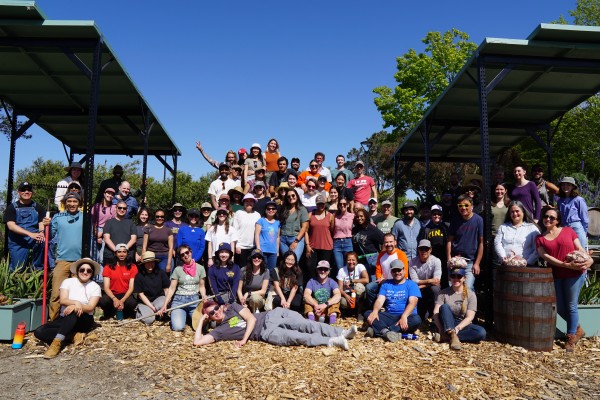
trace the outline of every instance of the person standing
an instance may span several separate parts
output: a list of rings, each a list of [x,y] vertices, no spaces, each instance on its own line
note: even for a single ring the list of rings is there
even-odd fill
[[[392,214],[392,203],[388,200],[384,200],[381,204],[381,208],[382,212],[374,217],[373,220],[379,230],[386,234],[391,232],[394,225],[399,219]]]
[[[44,232],[44,228],[50,224],[50,218],[44,216],[46,212],[43,207],[32,200],[33,192],[32,186],[29,182],[24,182],[19,185],[17,190],[19,199],[9,204],[3,214],[3,221],[6,223],[8,235],[8,247],[10,259],[9,268],[12,271],[19,267],[27,264],[31,253],[31,263],[35,269],[43,269],[44,260],[43,259],[44,242],[45,238]]]
[[[243,209],[235,212],[233,220],[232,226],[237,232],[238,235],[235,250],[236,263],[239,265],[246,265],[252,252],[255,247],[255,229],[257,221],[261,218],[260,214],[253,209],[256,202],[255,197],[251,194],[246,194],[243,198]]]
[[[447,226],[443,219],[443,210],[441,206],[436,204],[431,207],[431,220],[424,229],[424,235],[422,238],[429,240],[432,247],[432,255],[440,259],[442,270],[441,287],[443,288],[448,287],[448,269],[446,268],[447,262],[446,246],[447,240]]]
[[[401,211],[404,217],[400,220],[396,222],[392,228],[392,233],[396,238],[398,247],[407,255],[408,259],[411,259],[417,256],[417,242],[418,238],[424,236],[424,232],[420,222],[415,216],[417,208],[415,203],[409,201],[404,203],[401,209]]]
[[[54,201],[59,211],[61,208],[61,202],[65,200],[65,196],[68,191],[68,186],[73,182],[77,183],[81,187],[83,187],[84,180],[83,171],[83,167],[81,163],[77,162],[72,162],[69,166],[64,168],[67,172],[67,174],[62,180],[57,183],[57,189],[55,193]]]
[[[519,201],[524,205],[526,210],[532,215],[536,224],[539,220],[541,211],[541,201],[539,192],[537,186],[534,182],[530,181],[525,178],[526,174],[526,170],[521,165],[517,165],[514,169],[515,186],[514,187],[509,195],[510,199]]]
[[[52,237],[56,237],[57,244],[56,263],[53,271],[52,288],[49,310],[49,319],[54,320],[58,318],[61,303],[60,300],[60,288],[63,281],[70,277],[70,272],[71,264],[81,258],[82,246],[83,214],[79,209],[81,202],[80,194],[74,193],[67,193],[64,198],[66,211],[55,214],[50,224]]]
[[[97,253],[96,260],[101,265],[103,261],[103,254],[105,245],[103,236],[103,232],[106,222],[116,216],[116,205],[112,204],[112,200],[116,192],[116,190],[111,187],[107,187],[104,192],[101,201],[94,204],[91,211],[92,217],[92,224],[94,231],[94,235]]]
[[[353,178],[353,174],[350,170],[345,167],[345,157],[340,154],[336,156],[336,162],[337,166],[332,172],[333,177],[337,177],[340,173],[343,173],[345,177],[345,181],[348,182]]]
[[[539,164],[537,164],[532,167],[532,180],[537,186],[542,206],[542,207],[555,204],[554,197],[559,194],[559,188],[551,182],[546,181],[543,176],[544,174],[544,168]]]
[[[369,176],[365,175],[364,164],[362,161],[358,160],[355,164],[354,170],[355,172],[355,177],[349,181],[347,187],[354,191],[354,208],[362,206],[363,208],[368,209],[368,203],[370,198],[377,200],[377,192],[373,178]]]
[[[102,181],[100,184],[98,192],[94,203],[101,203],[104,198],[104,196],[106,189],[111,188],[113,189],[113,193],[117,192],[123,180],[123,166],[116,164],[112,171],[113,177]]]
[[[137,236],[137,229],[132,219],[126,219],[126,214],[128,209],[127,205],[121,201],[116,204],[116,213],[115,217],[107,221],[104,226],[103,233],[104,246],[103,258],[105,265],[115,262],[115,256],[116,244],[122,243],[126,244],[128,251],[128,256],[133,260],[135,259]]]
[[[221,194],[227,194],[229,190],[236,187],[236,182],[229,177],[230,173],[230,165],[222,162],[219,166],[219,177],[210,184],[208,192],[211,198],[211,204],[214,209],[217,209],[219,206],[216,199],[220,199]]]
[[[587,232],[589,221],[588,207],[584,199],[578,194],[578,187],[573,177],[565,177],[559,183],[560,189],[559,194],[559,198],[557,202],[558,208],[564,219],[564,225],[572,228],[576,233],[583,248],[587,248]]]
[[[165,211],[162,209],[156,209],[154,217],[154,223],[147,226],[144,234],[144,238],[142,252],[151,251],[155,253],[155,257],[159,260],[157,266],[168,274],[171,272],[174,243],[173,240],[172,231],[164,225],[165,215]]]
[[[178,249],[180,246],[185,245],[189,246],[194,255],[194,259],[198,264],[202,264],[201,259],[203,257],[205,246],[206,248],[205,232],[200,222],[201,216],[200,210],[193,208],[187,212],[188,223],[179,230],[174,247]]]
[[[127,206],[127,211],[124,217],[128,219],[133,219],[137,215],[138,209],[138,203],[135,197],[131,196],[131,184],[127,181],[122,181],[117,194],[113,199],[113,204],[117,205],[116,204],[121,201],[125,202]]]

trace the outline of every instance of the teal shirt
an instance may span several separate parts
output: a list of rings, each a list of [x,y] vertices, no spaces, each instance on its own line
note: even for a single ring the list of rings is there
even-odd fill
[[[52,236],[57,238],[57,249],[56,260],[71,261],[75,261],[81,259],[82,243],[83,212],[79,211],[73,215],[65,211],[55,215],[52,219],[51,224],[51,230]]]

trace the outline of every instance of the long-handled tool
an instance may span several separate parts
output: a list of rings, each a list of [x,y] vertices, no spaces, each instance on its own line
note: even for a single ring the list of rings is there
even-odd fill
[[[189,306],[203,301],[202,297],[200,299],[190,302],[173,307],[169,308],[165,310],[165,313],[173,310]],[[118,326],[122,326],[127,324],[141,320],[154,316],[158,315],[158,312],[157,312],[150,315],[130,320],[124,321],[119,323]],[[206,300],[208,300],[216,297],[224,295],[228,293],[220,293],[218,294],[206,297]]]
[[[48,268],[49,234],[50,227],[48,225],[44,227],[45,238],[44,239],[44,271],[43,280],[42,315],[42,324],[46,324],[47,312],[47,290]],[[50,218],[50,211],[46,212],[46,217]],[[48,209],[49,211],[49,205],[50,203],[48,199]]]

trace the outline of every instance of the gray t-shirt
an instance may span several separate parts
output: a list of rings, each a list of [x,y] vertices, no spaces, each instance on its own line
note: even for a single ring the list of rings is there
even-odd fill
[[[209,333],[216,341],[227,340],[241,340],[244,336],[247,324],[240,314],[244,307],[236,303],[231,303],[224,315],[224,320],[214,329]],[[260,340],[260,333],[263,328],[267,312],[262,312],[258,314],[254,314],[257,320],[253,330],[248,340]]]
[[[425,280],[435,278],[440,279],[442,275],[441,264],[441,260],[432,254],[431,253],[425,263],[420,262],[419,256],[412,258],[409,263],[409,273],[410,279],[416,283],[420,280]]]
[[[298,210],[290,214],[284,223],[281,227],[280,236],[292,236],[297,235],[300,230],[302,222],[308,222],[309,218],[307,210],[305,207],[300,207]]]
[[[453,288],[449,287],[442,290],[439,294],[436,300],[436,305],[448,304],[454,315],[456,317],[460,320],[464,319],[465,315],[461,311],[463,300],[463,292],[454,292]],[[476,312],[477,308],[477,298],[474,292],[468,289],[467,304],[467,311],[470,310]]]
[[[383,214],[379,214],[373,218],[373,221],[376,225],[379,230],[380,230],[385,234],[390,233],[394,224],[399,218],[396,217],[392,215],[389,215],[386,219]]]
[[[182,266],[177,266],[171,275],[171,280],[177,280],[178,282],[177,288],[175,294],[178,295],[184,295],[186,296],[198,294],[199,288],[200,279],[206,279],[206,273],[204,268],[202,265],[196,264],[196,275],[193,277],[185,273]]]
[[[246,271],[246,267],[241,269],[241,281],[245,283],[242,288],[242,293],[245,293],[249,291],[260,291],[262,288],[263,281],[269,281],[269,270],[265,269],[264,273],[262,274],[253,275],[249,285],[246,285],[245,281]]]

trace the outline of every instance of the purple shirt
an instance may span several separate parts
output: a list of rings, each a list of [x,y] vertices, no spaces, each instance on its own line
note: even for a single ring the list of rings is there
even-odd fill
[[[306,288],[312,290],[312,297],[316,299],[319,304],[326,303],[333,295],[334,290],[339,288],[338,284],[331,278],[327,278],[327,280],[323,285],[315,279],[311,279],[307,284]]]
[[[519,187],[515,186],[510,194],[511,200],[516,200],[522,202],[527,212],[528,210],[535,220],[539,220],[541,211],[541,201],[537,187],[536,183],[529,181],[526,185]]]

